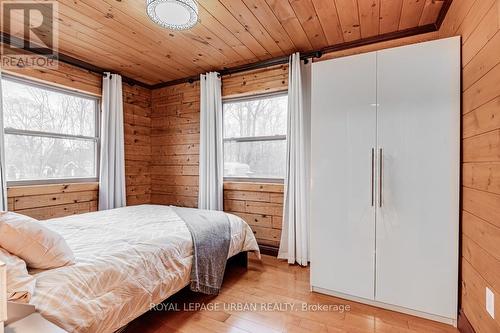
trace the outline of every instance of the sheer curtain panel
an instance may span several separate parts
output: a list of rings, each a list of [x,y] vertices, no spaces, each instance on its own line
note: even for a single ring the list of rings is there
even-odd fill
[[[200,75],[200,105],[201,109],[200,122],[200,151],[198,208],[202,209],[217,210],[223,210],[223,204],[223,132],[221,85],[221,80],[218,73],[214,72]]]
[[[5,140],[4,133],[3,112],[2,89],[2,75],[0,70],[0,210],[6,211],[8,209],[8,205],[6,185],[6,174],[5,153]]]
[[[290,56],[289,67],[288,100],[287,148],[284,202],[283,225],[278,257],[287,260],[289,264],[297,263],[303,266],[307,266],[310,258],[309,247],[309,192],[310,128],[310,63],[303,65],[298,52]]]
[[[100,171],[99,202],[99,210],[111,209],[126,206],[125,171],[124,146],[124,125],[123,110],[122,79],[120,75],[115,74],[105,73],[103,78],[102,105]]]

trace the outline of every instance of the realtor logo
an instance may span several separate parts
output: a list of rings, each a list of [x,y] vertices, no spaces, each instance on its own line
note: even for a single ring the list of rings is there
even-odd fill
[[[55,68],[58,64],[58,16],[58,5],[57,1],[2,1],[1,8],[2,53],[1,60],[2,68],[18,68],[32,67]]]

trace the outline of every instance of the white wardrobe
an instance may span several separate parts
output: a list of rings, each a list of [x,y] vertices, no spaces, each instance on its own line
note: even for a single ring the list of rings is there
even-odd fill
[[[312,290],[449,323],[456,325],[458,289],[460,120],[460,39],[456,37],[314,63],[312,68],[311,233],[311,284]]]

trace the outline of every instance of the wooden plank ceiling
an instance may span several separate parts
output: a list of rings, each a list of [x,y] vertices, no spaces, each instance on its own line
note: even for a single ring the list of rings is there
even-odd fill
[[[145,0],[59,0],[59,52],[151,85],[191,76],[212,70],[219,70],[288,55],[295,51],[307,52],[327,47],[436,23],[442,8],[446,7],[446,0],[199,0],[200,22],[192,30],[181,32],[167,30],[154,24],[146,15]]]

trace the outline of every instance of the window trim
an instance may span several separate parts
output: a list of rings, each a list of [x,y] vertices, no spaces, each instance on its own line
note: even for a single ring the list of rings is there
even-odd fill
[[[99,137],[93,137],[76,135],[56,133],[51,132],[37,131],[27,130],[23,130],[7,127],[3,129],[5,134],[26,136],[39,137],[51,138],[64,139],[76,140],[87,141],[92,141],[97,142]]]
[[[284,135],[275,135],[273,136],[263,136],[243,137],[238,137],[224,138],[223,141],[226,142],[252,142],[273,141],[279,141],[286,140],[288,136]]]
[[[287,141],[287,135],[258,136],[246,137],[236,137],[224,138],[224,127],[223,125],[223,151],[224,149],[224,145],[228,142],[234,142],[238,143],[245,142],[258,142],[281,141]],[[264,98],[268,98],[288,96],[288,90],[268,93],[263,93],[247,96],[242,96],[224,99],[224,97],[222,102],[223,106],[223,114],[225,104],[258,100]],[[275,178],[247,177],[227,176],[223,176],[223,182],[236,182],[259,183],[265,183],[284,184],[285,177],[281,178]]]
[[[243,96],[230,97],[226,98],[222,97],[223,104],[230,103],[238,102],[242,102],[256,100],[264,98],[268,98],[286,96],[288,95],[288,90],[286,89],[287,90],[283,90],[272,92],[267,92]]]
[[[48,185],[70,184],[73,183],[97,183],[99,182],[98,178],[62,178],[64,179],[58,178],[52,178],[54,179],[31,180],[25,180],[11,181],[7,182],[7,187],[29,186]]]
[[[70,88],[64,88],[53,86],[47,83],[43,83],[25,78],[3,73],[0,80],[6,80],[40,89],[46,90],[95,101],[95,136],[88,136],[38,131],[17,129],[8,127],[4,127],[4,134],[51,138],[58,139],[63,139],[87,141],[93,141],[95,144],[95,171],[96,177],[55,178],[51,179],[29,179],[23,180],[7,181],[7,187],[58,184],[92,182],[99,182],[100,162],[101,136],[101,99],[100,97],[75,91]]]
[[[223,177],[223,181],[226,182],[236,182],[255,183],[259,183],[280,184],[284,184],[284,178],[256,178],[258,177],[253,178],[247,177],[249,178],[241,177]]]

